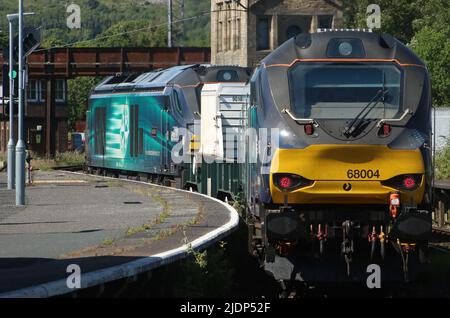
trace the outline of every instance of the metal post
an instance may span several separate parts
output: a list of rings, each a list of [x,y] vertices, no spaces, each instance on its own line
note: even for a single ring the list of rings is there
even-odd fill
[[[173,46],[172,39],[172,23],[173,5],[172,0],[168,0],[168,46],[169,48]]]
[[[14,187],[15,173],[15,156],[14,149],[15,151],[14,134],[14,83],[13,72],[14,68],[13,47],[14,38],[13,19],[8,17],[9,25],[9,67],[10,86],[9,101],[9,141],[7,147],[7,161],[8,159],[7,166],[8,178],[7,185],[9,190],[12,190]]]
[[[18,141],[16,147],[16,205],[21,206],[25,205],[25,144],[23,140],[24,104],[24,68],[23,61],[24,63],[23,54],[23,0],[19,0],[19,36],[18,40],[19,50],[18,56],[19,64],[18,77],[19,75],[18,92],[19,97],[18,116]]]

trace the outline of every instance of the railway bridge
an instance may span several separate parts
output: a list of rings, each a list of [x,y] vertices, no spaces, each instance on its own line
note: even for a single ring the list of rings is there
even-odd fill
[[[147,72],[154,69],[167,68],[177,65],[210,63],[211,57],[211,52],[209,48],[182,47],[166,48],[129,48],[120,47],[116,48],[62,48],[40,49],[31,54],[27,59],[28,73],[28,81],[27,100],[25,110],[25,135],[32,151],[52,156],[57,152],[65,152],[67,145],[67,120],[69,112],[67,101],[67,80],[79,77],[103,77],[123,73],[134,73]],[[0,90],[0,152],[6,152],[8,140],[8,109],[9,97],[8,60],[4,57],[4,53],[0,49],[1,80],[3,90]]]

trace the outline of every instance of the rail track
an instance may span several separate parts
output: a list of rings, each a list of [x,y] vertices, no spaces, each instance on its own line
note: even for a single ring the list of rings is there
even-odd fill
[[[450,236],[450,228],[445,228],[433,227],[432,231],[434,235],[445,236]]]

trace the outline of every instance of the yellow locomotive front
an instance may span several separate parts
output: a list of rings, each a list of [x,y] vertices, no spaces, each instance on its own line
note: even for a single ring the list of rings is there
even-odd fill
[[[432,166],[430,141],[431,137],[431,105],[429,76],[424,63],[405,46],[391,36],[359,31],[334,31],[300,35],[284,44],[267,57],[257,69],[252,80],[252,104],[249,114],[251,128],[271,130],[271,136],[266,140],[260,139],[258,145],[263,154],[264,161],[249,168],[249,185],[247,196],[250,220],[250,241],[255,254],[261,255],[267,269],[285,278],[278,269],[287,266],[284,262],[292,263],[294,252],[301,253],[300,245],[318,242],[322,254],[324,243],[332,239],[341,240],[340,248],[349,268],[354,250],[354,240],[362,238],[369,241],[372,250],[370,259],[374,260],[375,246],[381,246],[381,254],[384,259],[386,242],[392,243],[402,256],[417,248],[426,247],[431,228],[431,186]]]
[[[392,193],[399,193],[401,202],[412,202],[416,205],[420,205],[423,201],[425,192],[425,166],[421,152],[417,150],[395,150],[383,145],[342,145],[330,144],[328,145],[312,145],[303,149],[278,149],[274,155],[271,165],[270,178],[270,190],[273,203],[282,205],[286,200],[291,205],[310,204],[330,204],[364,205],[368,204],[381,205],[391,205],[390,198]]]

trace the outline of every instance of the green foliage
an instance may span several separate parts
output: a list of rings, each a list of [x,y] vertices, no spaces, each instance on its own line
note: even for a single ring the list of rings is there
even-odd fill
[[[9,40],[8,39],[8,35],[4,30],[1,34],[0,32],[0,48],[4,48],[6,49],[8,45]]]
[[[49,47],[66,45],[76,43],[76,46],[90,46],[90,42],[101,34],[105,33],[112,35],[114,31],[124,30],[128,32],[133,30],[133,24],[142,25],[142,21],[146,21],[145,27],[151,26],[156,27],[146,35],[144,31],[137,35],[123,36],[113,42],[114,46],[137,46],[141,43],[160,43],[160,46],[166,46],[167,36],[161,34],[167,31],[167,8],[164,1],[160,3],[153,3],[143,0],[124,0],[120,1],[108,0],[78,0],[74,2],[81,7],[81,29],[67,29],[66,20],[69,15],[66,11],[66,7],[72,1],[50,0],[24,0],[24,10],[36,12],[34,16],[25,17],[25,24],[41,27],[42,33],[42,47]],[[175,45],[184,46],[209,46],[210,17],[208,14],[182,23],[176,22],[181,19],[180,7],[174,4],[174,33]],[[210,10],[210,0],[185,0],[185,18],[191,18]],[[0,15],[2,17],[9,13],[17,12],[17,0],[1,0]],[[8,20],[0,17],[0,45],[7,44],[6,38],[8,31]],[[158,37],[153,41],[149,41],[148,37]],[[95,45],[101,45],[99,40]]]
[[[367,27],[366,20],[367,16],[366,9],[369,3],[376,3],[380,5],[381,11],[381,28],[380,32],[385,32],[394,36],[402,42],[410,46],[426,63],[430,72],[433,92],[433,104],[436,106],[450,106],[450,100],[450,58],[450,2],[447,0],[399,0],[395,1],[387,0],[379,0],[374,2],[367,0],[343,0],[344,14],[344,27],[351,28],[362,28]]]
[[[435,165],[436,171],[435,171],[437,180],[438,179],[445,179],[450,178],[450,144],[440,151],[436,153],[435,161]]]
[[[411,42],[411,46],[418,55],[426,62],[431,75],[433,98],[433,102],[435,106],[450,106],[450,23],[450,3],[446,0],[441,0],[425,1],[419,0],[422,16],[413,23],[418,30]]]
[[[98,83],[100,79],[96,78],[88,77],[79,77],[74,79],[68,80],[68,97],[69,115],[68,117],[69,127],[74,128],[75,122],[78,120],[84,120],[88,104],[89,95],[94,86]]]
[[[366,11],[369,4],[374,3],[379,4],[381,11],[381,32],[385,32],[391,34],[404,43],[409,43],[414,34],[412,24],[420,15],[420,14],[415,1],[405,0],[399,0],[395,1],[389,0],[380,0],[376,1],[364,0],[343,0],[344,12],[344,26],[350,28],[367,28],[367,15]]]
[[[133,21],[119,22],[101,34],[93,41],[84,43],[85,46],[108,47],[161,47],[166,46],[167,40],[167,28],[161,20],[159,24],[164,26],[153,28],[149,28],[149,22],[145,20],[131,20]],[[130,30],[135,30],[135,32],[130,33]]]
[[[208,252],[197,253],[190,256],[181,262],[179,269],[174,280],[176,282],[172,297],[186,297],[186,294],[193,298],[204,297],[222,297],[229,296],[233,286],[235,272],[225,254],[225,248],[210,249]]]

